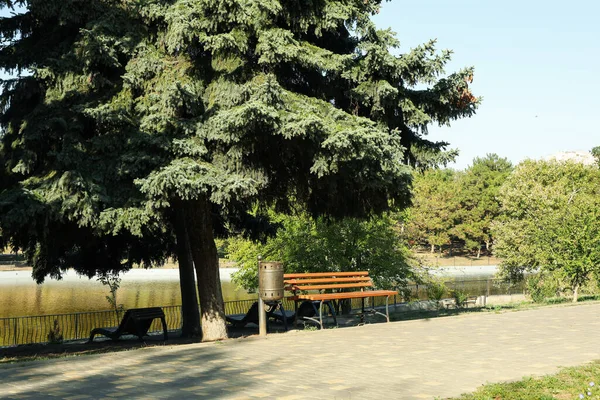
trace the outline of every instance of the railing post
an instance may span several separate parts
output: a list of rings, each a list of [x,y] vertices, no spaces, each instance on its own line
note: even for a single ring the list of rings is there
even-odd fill
[[[17,336],[18,329],[17,327],[18,321],[15,317],[14,322],[14,344],[17,345],[18,345],[18,341]]]
[[[75,316],[75,339],[79,339],[79,330],[78,332],[79,324],[79,314],[78,312]]]

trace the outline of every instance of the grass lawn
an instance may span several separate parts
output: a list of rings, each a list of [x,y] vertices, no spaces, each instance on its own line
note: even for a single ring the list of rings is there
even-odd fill
[[[475,392],[470,394],[466,394],[454,399],[459,400],[524,400],[577,399],[583,398],[588,399],[600,399],[600,360],[583,366],[566,368],[554,375],[549,375],[541,377],[529,377],[517,382],[484,385]]]

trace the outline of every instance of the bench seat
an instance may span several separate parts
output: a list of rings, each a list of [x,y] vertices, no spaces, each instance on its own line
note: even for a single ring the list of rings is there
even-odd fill
[[[306,300],[321,301],[342,299],[363,298],[373,297],[388,296],[393,296],[399,294],[395,291],[381,290],[374,290],[372,291],[362,291],[346,292],[326,293],[306,294],[302,294],[290,297],[291,300]]]
[[[294,302],[296,310],[298,302],[307,300],[319,305],[319,318],[308,318],[319,324],[320,328],[323,329],[323,305],[327,304],[336,322],[335,313],[330,303],[335,300],[354,299],[358,298],[362,299],[362,311],[364,316],[364,299],[372,297],[386,297],[386,313],[384,314],[374,309],[372,311],[385,317],[389,323],[389,297],[397,295],[397,291],[387,290],[367,290],[374,286],[368,271],[357,271],[354,272],[297,273],[284,274],[284,282],[286,290],[291,291],[293,295],[288,298]]]

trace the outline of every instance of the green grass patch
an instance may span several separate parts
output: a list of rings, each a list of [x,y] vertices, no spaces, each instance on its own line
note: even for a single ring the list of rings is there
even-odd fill
[[[554,375],[549,375],[541,377],[529,377],[517,382],[484,385],[473,393],[462,395],[455,400],[524,400],[577,399],[581,398],[588,399],[600,399],[600,360],[583,366],[566,368]]]

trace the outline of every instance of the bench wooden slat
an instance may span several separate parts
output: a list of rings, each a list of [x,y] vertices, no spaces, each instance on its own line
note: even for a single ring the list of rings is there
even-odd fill
[[[346,292],[336,293],[310,294],[301,294],[291,297],[291,299],[296,300],[312,300],[316,301],[325,300],[331,300],[353,298],[364,298],[373,297],[388,296],[392,296],[398,293],[394,291],[382,290],[379,291]]]
[[[324,278],[304,279],[306,280],[300,279],[284,279],[284,283],[290,285],[314,284],[315,283],[344,283],[367,282],[371,282],[371,279],[368,277],[360,277],[352,278],[344,277],[342,278]]]
[[[311,273],[290,273],[284,274],[284,279],[299,278],[304,278],[327,277],[337,277],[360,276],[368,276],[368,271],[358,271],[356,272],[333,272]]]
[[[288,286],[284,289],[288,291],[298,290],[302,290],[306,291],[311,290],[320,290],[333,289],[356,288],[364,288],[373,286],[372,282],[364,282],[360,283],[355,283],[333,284],[311,285],[298,285]]]
[[[299,301],[319,302],[318,320],[315,318],[307,318],[318,323],[323,329],[323,305],[327,304],[331,311],[335,322],[335,315],[330,302],[334,300],[351,299],[363,299],[362,304],[362,311],[364,316],[364,299],[369,298],[386,296],[385,314],[373,308],[372,312],[379,314],[385,317],[388,323],[390,321],[388,306],[390,297],[397,295],[397,291],[387,290],[365,290],[374,286],[368,272],[368,271],[360,271],[356,272],[350,272],[298,273],[284,274],[284,279],[285,289],[292,292],[293,295],[288,299],[294,300],[296,312]],[[339,291],[332,293],[307,293],[305,292],[326,290],[349,289],[348,291]]]

